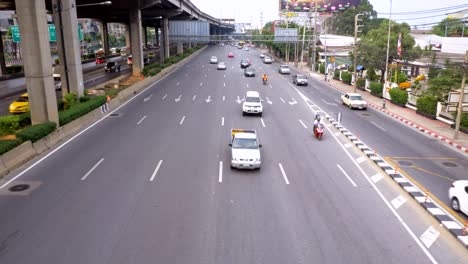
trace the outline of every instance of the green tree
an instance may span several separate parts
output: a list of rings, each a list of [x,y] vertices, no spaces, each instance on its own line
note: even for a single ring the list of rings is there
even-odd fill
[[[360,13],[365,15],[362,17],[364,26],[363,30],[363,34],[367,33],[371,29],[379,27],[379,23],[383,20],[379,19],[377,24],[369,21],[374,21],[377,14],[373,9],[373,7],[368,0],[362,0],[360,4],[355,7],[351,7],[343,12],[338,14],[332,18],[332,23],[333,27],[332,29],[332,33],[340,35],[354,36],[354,27],[355,15]]]
[[[439,101],[444,101],[451,90],[458,89],[461,87],[461,83],[463,75],[463,70],[460,66],[449,63],[443,69],[439,70],[437,74],[434,78],[430,78],[428,84],[428,88],[425,92],[425,94],[437,97]]]
[[[463,27],[463,23],[464,23],[461,19],[455,18],[448,18],[444,19],[435,26],[432,29],[432,33],[441,36],[445,36],[447,31],[447,37],[461,37],[462,35]],[[463,36],[467,37],[468,33]]]
[[[384,78],[386,62],[387,41],[388,31],[388,25],[389,21],[387,20],[380,24],[379,28],[370,30],[367,34],[362,37],[358,50],[358,54],[357,54],[359,63],[365,65],[367,68],[372,67],[381,71],[381,82],[384,83]],[[397,45],[399,34],[400,32],[402,35],[402,58],[400,59],[410,61],[420,56],[417,49],[414,49],[415,41],[413,37],[409,35],[410,29],[409,25],[405,23],[399,24],[392,21],[389,52],[389,60],[393,58],[398,58],[397,49]]]

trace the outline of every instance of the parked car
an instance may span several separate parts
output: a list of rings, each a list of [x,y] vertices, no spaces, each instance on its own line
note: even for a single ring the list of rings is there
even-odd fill
[[[53,77],[54,81],[60,81],[61,77],[60,76],[60,72],[59,74],[58,69],[57,67],[53,67]]]
[[[342,104],[345,105],[346,105],[351,109],[361,109],[366,110],[367,108],[367,102],[363,99],[361,95],[357,93],[347,93],[342,95],[341,96]]]
[[[28,112],[30,111],[30,107],[29,103],[28,94],[26,93],[22,94],[15,100],[15,101],[10,104],[9,108],[9,112],[15,114]]]
[[[212,56],[210,59],[210,64],[214,64],[218,63],[218,60],[216,56]]]
[[[95,64],[102,64],[106,62],[105,58],[103,57],[97,57],[95,61]]]
[[[120,73],[120,63],[118,62],[108,62],[105,67],[105,72],[114,72],[119,71]]]
[[[308,84],[308,82],[307,77],[301,74],[295,74],[297,75],[293,75],[293,83],[297,85],[302,85],[307,86]]]
[[[452,185],[449,190],[449,196],[451,208],[456,211],[458,211],[463,213],[468,216],[468,180],[460,180],[452,182]]]
[[[279,73],[282,74],[290,74],[290,69],[288,65],[280,65],[279,69]]]
[[[253,68],[249,67],[250,68],[246,68],[244,72],[244,76],[247,77],[255,77],[255,70]]]
[[[246,68],[250,66],[250,62],[247,60],[241,60],[240,66],[242,67],[240,68]]]
[[[219,62],[217,66],[217,69],[220,70],[226,70],[226,64],[223,62]]]
[[[234,53],[232,52],[228,52],[228,58],[234,58]]]

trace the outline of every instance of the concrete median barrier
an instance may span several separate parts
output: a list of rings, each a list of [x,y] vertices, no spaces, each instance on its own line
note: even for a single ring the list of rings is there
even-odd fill
[[[32,144],[32,146],[35,151],[36,154],[38,155],[44,152],[49,149],[49,148],[45,139],[41,139]]]
[[[36,155],[36,152],[33,147],[31,141],[27,141],[13,149],[2,155],[2,159],[6,168],[10,171],[15,169],[26,162],[32,158]]]
[[[8,168],[5,165],[3,161],[3,159],[0,155],[0,177],[7,175],[9,172]]]

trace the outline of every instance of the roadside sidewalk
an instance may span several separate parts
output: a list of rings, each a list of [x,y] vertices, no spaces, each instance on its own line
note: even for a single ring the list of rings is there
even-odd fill
[[[373,96],[368,91],[357,90],[357,93],[361,94],[364,99],[368,102],[369,106],[374,108],[400,121],[401,122],[413,127],[420,131],[440,140],[449,145],[464,153],[468,153],[468,135],[459,131],[459,140],[453,140],[454,130],[449,125],[441,121],[427,118],[416,113],[415,110],[408,108],[403,108],[394,104],[389,100],[385,100],[385,109],[382,108],[383,103],[383,99]],[[354,87],[337,80],[333,80],[325,81],[323,74],[311,72],[310,67],[304,66],[295,69],[331,87],[344,93],[354,91]],[[268,50],[258,49],[261,52],[268,53]],[[282,62],[279,58],[273,56],[275,60]],[[289,63],[290,67],[294,67],[294,62]]]

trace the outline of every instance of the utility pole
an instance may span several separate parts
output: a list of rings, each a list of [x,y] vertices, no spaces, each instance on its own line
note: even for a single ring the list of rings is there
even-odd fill
[[[313,73],[314,72],[317,70],[315,69],[316,63],[315,65],[316,59],[316,51],[317,33],[317,0],[315,0],[315,5],[314,3],[315,8],[314,15],[314,29],[313,46],[313,58],[311,63],[311,67]]]
[[[464,63],[462,67],[464,72],[461,87],[459,98],[457,114],[456,121],[456,125],[454,135],[454,139],[457,140],[459,132],[462,114],[463,112],[463,101],[465,93],[465,86],[466,80],[468,73],[468,51],[467,49],[465,56],[465,58]]]
[[[391,28],[391,23],[392,5],[392,0],[390,0],[390,9],[389,24],[388,29],[387,44],[386,59],[385,68],[384,79],[383,96],[385,99],[386,95],[386,89],[388,73],[388,69],[389,53],[390,40]]]
[[[354,58],[353,62],[354,78],[354,93],[356,93],[357,87],[357,68],[356,70],[357,64],[357,45],[358,47],[357,39],[358,31],[359,33],[361,32],[360,28],[363,26],[358,23],[363,21],[360,18],[360,16],[364,15],[362,14],[356,14],[355,19],[355,23],[354,42]]]
[[[303,35],[302,39],[301,56],[301,69],[303,65],[304,48],[305,40],[306,25],[307,17],[305,17],[304,20]]]

